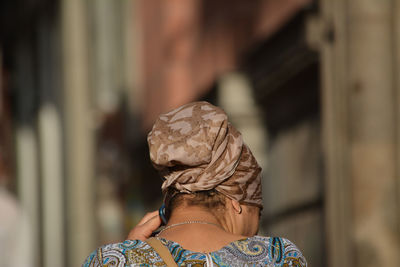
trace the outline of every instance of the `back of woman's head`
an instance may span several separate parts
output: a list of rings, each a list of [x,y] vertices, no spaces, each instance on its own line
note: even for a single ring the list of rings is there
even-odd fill
[[[178,208],[192,207],[194,206],[203,208],[211,212],[220,212],[224,210],[225,205],[226,201],[226,197],[214,189],[194,192],[190,194],[185,193],[181,193],[173,187],[167,189],[165,196],[165,200],[167,215],[171,214],[172,211]]]
[[[240,203],[262,207],[261,180],[261,169],[248,147],[244,144],[241,134],[229,123],[226,113],[221,109],[206,102],[193,102],[165,114],[160,115],[148,136],[148,141],[152,163],[158,169],[165,180],[162,186],[166,204],[170,199],[178,203],[211,203],[206,205],[214,205],[213,197],[209,194],[214,191]],[[178,192],[172,194],[171,190]]]

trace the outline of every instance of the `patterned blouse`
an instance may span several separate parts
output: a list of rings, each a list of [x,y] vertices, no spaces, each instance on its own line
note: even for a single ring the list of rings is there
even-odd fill
[[[194,267],[201,266],[262,266],[303,267],[307,266],[306,260],[298,249],[293,243],[286,239],[277,237],[267,237],[255,236],[249,238],[235,241],[217,251],[206,253],[195,252],[182,248],[178,243],[164,239],[159,237],[159,239],[169,250],[179,266],[190,266]],[[137,240],[127,240],[121,243],[108,244],[99,248],[90,255],[82,265],[84,267],[115,266],[115,267],[136,266],[165,266],[165,264],[158,254],[145,242]]]

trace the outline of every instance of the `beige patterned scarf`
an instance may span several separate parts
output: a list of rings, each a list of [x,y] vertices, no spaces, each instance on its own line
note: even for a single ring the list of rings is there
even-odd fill
[[[193,102],[180,107],[168,113],[160,115],[148,136],[148,140],[151,161],[165,179],[161,189],[165,192],[168,187],[175,187],[179,192],[186,193],[214,189],[228,197],[241,203],[262,207],[261,176],[261,169],[250,150],[243,142],[241,134],[229,123],[226,113],[221,109],[206,102]]]

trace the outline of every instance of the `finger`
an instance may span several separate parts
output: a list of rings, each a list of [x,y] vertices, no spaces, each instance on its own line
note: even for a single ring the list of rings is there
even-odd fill
[[[147,239],[145,235],[136,228],[135,228],[131,230],[128,235],[126,239],[129,240],[141,240],[143,241]]]
[[[141,225],[145,223],[153,217],[157,215],[158,215],[158,210],[156,211],[150,212],[148,213],[141,219],[137,225]]]
[[[158,228],[159,227],[160,227],[162,222],[160,216],[157,214],[144,223],[145,224],[139,225],[142,227],[146,229],[150,229],[152,232]]]
[[[136,227],[135,227],[139,233],[148,237],[161,225],[161,220],[159,216],[157,215],[156,215],[149,220],[143,224]]]
[[[161,225],[161,221],[160,216],[156,215],[141,225],[136,226],[134,229],[132,229],[128,235],[127,239],[132,240],[137,240],[135,239],[141,240],[145,240],[150,237],[153,232]]]

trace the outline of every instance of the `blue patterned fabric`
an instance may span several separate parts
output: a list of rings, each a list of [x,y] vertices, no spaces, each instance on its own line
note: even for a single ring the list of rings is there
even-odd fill
[[[298,249],[293,243],[286,239],[277,237],[267,237],[255,236],[250,238],[235,241],[217,251],[208,253],[203,253],[195,252],[182,248],[178,243],[160,238],[159,239],[169,250],[179,266],[189,266],[193,267],[202,266],[260,266],[303,267],[307,266],[306,260]],[[110,266],[122,267],[129,266],[165,266],[165,264],[159,256],[147,243],[137,240],[127,240],[121,243],[110,244],[100,247],[89,256],[82,266],[87,267]]]

